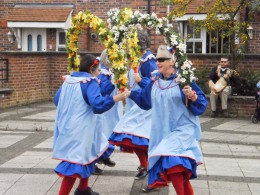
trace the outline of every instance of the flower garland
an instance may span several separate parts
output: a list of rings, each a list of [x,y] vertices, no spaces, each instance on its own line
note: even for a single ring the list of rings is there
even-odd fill
[[[126,8],[120,11],[116,8],[112,9],[108,12],[109,19],[107,20],[109,28],[113,33],[116,41],[119,46],[124,42],[125,37],[128,41],[128,50],[132,66],[130,67],[134,68],[138,67],[141,58],[140,53],[140,47],[138,47],[138,42],[136,30],[136,26],[139,25],[144,28],[151,29],[155,29],[156,34],[160,34],[165,37],[165,41],[168,46],[174,50],[174,55],[176,59],[175,67],[179,69],[178,74],[177,81],[183,84],[190,84],[194,79],[194,72],[195,68],[192,67],[192,63],[187,59],[187,55],[185,54],[186,48],[186,44],[183,43],[178,34],[179,33],[174,32],[172,24],[171,25],[166,17],[158,18],[156,13],[148,14],[143,14],[138,11],[132,12],[131,8]]]
[[[80,57],[78,54],[79,49],[78,44],[79,36],[82,30],[82,27],[87,24],[94,30],[98,32],[103,38],[107,36],[108,31],[107,30],[106,24],[102,20],[95,16],[89,11],[86,10],[85,12],[80,12],[72,18],[71,25],[66,35],[66,49],[68,54],[68,58],[69,64],[68,69],[70,72],[74,71],[78,71],[80,62]]]
[[[140,25],[145,28],[150,29],[155,29],[156,34],[160,34],[165,36],[166,44],[175,50],[174,54],[176,58],[175,65],[178,69],[180,64],[182,67],[179,72],[178,81],[183,83],[184,81],[188,82],[192,80],[187,78],[187,76],[194,77],[193,70],[195,70],[186,64],[191,62],[189,62],[185,53],[186,45],[182,42],[177,33],[174,32],[172,24],[169,24],[168,19],[164,17],[159,19],[155,13],[150,14],[143,14],[138,11],[133,12],[131,9],[127,8],[120,10],[116,8],[111,10],[107,13],[108,17],[107,24],[102,20],[94,15],[89,11],[80,12],[72,18],[72,24],[66,36],[66,46],[69,64],[68,69],[70,72],[78,70],[80,62],[78,52],[79,51],[78,42],[82,27],[87,24],[91,28],[98,33],[100,41],[104,44],[107,49],[108,56],[114,73],[114,79],[119,89],[123,90],[127,85],[128,80],[127,75],[127,64],[130,63],[132,68],[138,67],[140,60],[140,48],[138,45],[138,39],[136,25]]]
[[[100,41],[104,44],[107,49],[107,51],[111,65],[113,69],[115,82],[119,89],[124,89],[127,85],[128,81],[127,76],[127,59],[124,51],[126,50],[126,45],[130,43],[136,43],[136,38],[135,33],[129,35],[133,38],[131,39],[127,43],[125,39],[118,44],[119,42],[115,33],[109,29],[104,21],[97,17],[93,15],[90,11],[87,10],[83,12],[80,12],[72,18],[72,24],[67,33],[66,38],[66,49],[68,54],[68,58],[69,64],[68,69],[70,72],[79,70],[80,58],[78,54],[79,49],[78,44],[79,36],[82,30],[82,27],[87,24],[91,28],[98,33]]]

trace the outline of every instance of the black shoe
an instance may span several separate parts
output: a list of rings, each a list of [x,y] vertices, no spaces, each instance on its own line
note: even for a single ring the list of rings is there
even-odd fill
[[[102,175],[104,172],[102,169],[98,168],[97,164],[96,166],[95,164],[95,172],[91,173],[94,175]]]
[[[113,167],[117,164],[109,158],[107,159],[106,159],[98,161],[99,164],[103,164],[110,167]]]
[[[157,190],[157,188],[149,188],[148,186],[144,188],[142,188],[142,192],[145,193],[147,193],[152,192]]]
[[[147,168],[143,167],[138,167],[137,171],[138,170],[139,171],[137,175],[135,176],[135,180],[137,180],[142,179],[146,177],[148,173],[147,170]]]
[[[216,111],[212,111],[211,114],[212,119],[213,118],[217,116],[217,115]]]
[[[89,186],[86,190],[82,191],[77,188],[75,192],[74,191],[74,195],[99,195],[99,193],[98,192],[94,192]]]

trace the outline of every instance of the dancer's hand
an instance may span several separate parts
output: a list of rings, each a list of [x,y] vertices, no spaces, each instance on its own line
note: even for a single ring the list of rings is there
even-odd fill
[[[133,77],[135,82],[137,83],[141,82],[142,78],[140,77],[139,73],[134,73]]]
[[[186,96],[190,96],[192,92],[192,88],[188,85],[187,85],[185,86],[184,86],[182,90],[183,92]]]
[[[197,95],[195,91],[193,90],[192,89],[189,85],[186,85],[182,90],[183,92],[188,98],[189,99],[193,101],[196,101],[197,99]]]
[[[120,92],[116,95],[113,96],[114,101],[117,102],[123,100],[127,98],[127,93],[125,90],[124,92]]]

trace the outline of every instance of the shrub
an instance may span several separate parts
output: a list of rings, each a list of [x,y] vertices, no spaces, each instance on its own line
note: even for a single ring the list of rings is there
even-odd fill
[[[251,70],[238,70],[239,74],[238,80],[237,84],[232,87],[232,93],[235,94],[242,96],[254,96],[257,90],[256,84],[260,79],[260,72],[255,71]],[[231,84],[232,86],[232,83]]]

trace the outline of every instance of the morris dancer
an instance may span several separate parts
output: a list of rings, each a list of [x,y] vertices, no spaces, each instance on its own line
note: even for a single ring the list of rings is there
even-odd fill
[[[111,71],[111,66],[108,58],[107,49],[104,49],[100,56],[101,72],[98,76],[98,79],[100,79],[100,87],[102,96],[110,95],[114,95],[118,93],[118,89],[117,89],[116,85],[113,84],[113,74]],[[123,106],[122,101],[120,101],[115,104],[110,110],[102,114],[98,115],[98,119],[97,128],[101,128],[103,132],[107,139],[108,140],[112,133],[116,125],[119,121],[121,118],[123,114]],[[102,156],[102,158],[97,162],[100,164],[104,164],[110,167],[114,167],[116,163],[109,158],[104,158],[104,156]],[[99,175],[97,174],[103,173],[103,169],[99,169],[96,165],[95,170],[95,174]],[[109,147],[112,151],[114,151],[114,147],[111,143]]]
[[[99,63],[93,55],[87,55],[82,58],[79,68],[79,72],[74,72],[70,75],[66,77],[63,84],[55,95],[54,102],[57,107],[57,111],[55,123],[53,154],[54,159],[62,160],[55,169],[56,173],[63,178],[60,188],[59,195],[68,195],[70,192],[75,182],[76,178],[80,179],[79,185],[74,194],[79,195],[83,194],[98,195],[99,193],[93,191],[88,185],[88,180],[91,174],[94,170],[95,161],[102,155],[109,156],[110,151],[108,149],[109,145],[105,136],[100,136],[102,133],[102,129],[96,129],[97,119],[97,114],[100,114],[110,109],[117,102],[124,99],[126,95],[125,92],[117,95],[101,97],[100,92],[100,88],[96,78],[100,73],[100,68]]]
[[[148,163],[148,147],[150,134],[151,124],[151,111],[145,111],[141,109],[131,100],[127,98],[126,103],[126,110],[124,115],[114,129],[113,133],[109,139],[111,143],[115,145],[120,146],[121,151],[131,153],[135,152],[138,157],[141,165],[137,168],[138,172],[134,179],[138,179],[136,180],[146,177],[147,173]],[[149,47],[149,38],[147,34],[139,30],[138,35],[139,42],[138,43],[141,47],[141,51],[143,55],[141,61],[139,68],[139,73],[134,74],[134,70],[129,70],[128,74],[129,84],[130,89],[138,89],[146,86],[146,85],[150,80],[151,72],[157,69],[155,61],[155,56],[151,52],[147,50]]]
[[[167,186],[167,182],[171,181],[178,195],[193,195],[193,189],[188,179],[197,177],[196,171],[197,165],[202,163],[203,159],[201,151],[198,142],[201,136],[201,129],[198,115],[202,115],[207,106],[207,100],[203,92],[195,82],[181,89],[180,84],[176,82],[177,71],[174,65],[175,61],[174,56],[168,50],[166,46],[160,46],[157,53],[156,60],[158,71],[153,73],[152,80],[144,89],[135,90],[130,92],[130,98],[136,102],[142,109],[147,110],[151,109],[152,113],[152,128],[150,133],[149,148],[149,168],[148,187],[142,190],[148,192],[156,188]],[[188,108],[185,104],[185,96],[188,96]]]

